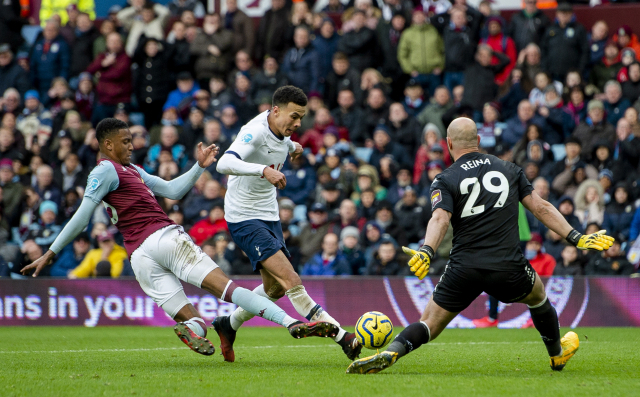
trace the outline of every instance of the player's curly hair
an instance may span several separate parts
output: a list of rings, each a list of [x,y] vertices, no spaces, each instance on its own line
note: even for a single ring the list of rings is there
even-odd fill
[[[279,87],[274,93],[272,100],[272,106],[285,107],[289,103],[293,103],[300,106],[306,106],[308,101],[307,97],[303,91],[300,88],[290,85]]]
[[[107,138],[113,134],[117,133],[120,129],[127,129],[129,128],[128,124],[120,120],[113,118],[106,118],[100,121],[96,127],[96,138],[100,144]]]

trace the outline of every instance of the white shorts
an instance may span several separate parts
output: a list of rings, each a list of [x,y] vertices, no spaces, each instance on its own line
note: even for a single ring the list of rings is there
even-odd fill
[[[150,297],[172,317],[185,305],[189,302],[184,294],[182,286],[179,279],[196,286],[201,287],[202,282],[209,273],[219,266],[196,245],[182,227],[177,225],[171,225],[160,229],[149,236],[131,255],[131,264],[137,280],[145,293]],[[162,306],[170,300],[173,302],[166,308]]]

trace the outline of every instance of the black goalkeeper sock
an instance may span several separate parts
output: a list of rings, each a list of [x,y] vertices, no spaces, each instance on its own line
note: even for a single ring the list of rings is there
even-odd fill
[[[390,345],[387,351],[397,352],[399,358],[417,349],[422,345],[428,343],[430,339],[430,330],[423,322],[418,322],[409,325],[398,335]]]
[[[562,349],[560,341],[560,333],[558,317],[556,311],[547,298],[545,298],[545,301],[540,305],[536,307],[529,307],[531,317],[536,329],[538,330],[550,356],[557,356],[562,353]]]
[[[497,320],[498,318],[498,312],[499,300],[493,296],[489,296],[489,311],[488,316],[493,320]]]

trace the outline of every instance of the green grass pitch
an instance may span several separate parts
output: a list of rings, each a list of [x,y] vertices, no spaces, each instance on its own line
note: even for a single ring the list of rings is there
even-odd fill
[[[545,349],[536,330],[447,330],[435,341],[402,359],[394,367],[375,375],[345,375],[349,361],[333,341],[316,338],[295,340],[282,328],[244,328],[237,334],[235,363],[225,363],[219,353],[209,357],[196,354],[181,343],[170,328],[112,327],[86,328],[46,327],[2,327],[0,331],[0,396],[196,396],[448,396],[640,396],[640,330],[629,328],[578,328],[581,341],[580,349],[562,373],[551,372]],[[217,334],[211,329],[209,335],[218,349]]]

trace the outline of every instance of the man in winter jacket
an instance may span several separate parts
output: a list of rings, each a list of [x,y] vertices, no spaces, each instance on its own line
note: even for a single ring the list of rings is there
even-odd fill
[[[344,34],[339,41],[337,50],[346,54],[349,58],[350,63],[353,68],[360,73],[367,68],[376,66],[377,62],[375,58],[376,53],[377,41],[376,36],[374,31],[365,26],[366,17],[363,11],[357,10],[353,13],[351,21],[354,23],[354,29]]]
[[[562,3],[558,5],[555,23],[547,29],[540,45],[542,53],[542,62],[543,70],[547,70],[555,80],[564,81],[567,72],[572,69],[583,70],[585,69],[589,60],[589,44],[585,27],[577,22],[572,7],[569,3]]]
[[[32,80],[32,84],[38,91],[41,97],[45,98],[48,91],[51,87],[52,80],[57,77],[64,77],[66,80],[69,76],[70,58],[70,52],[68,44],[59,33],[60,27],[55,20],[51,20],[44,26],[42,37],[37,40],[32,49],[30,57],[30,75]]]
[[[536,0],[524,0],[524,8],[520,11],[512,15],[508,31],[508,34],[514,41],[518,52],[525,48],[530,43],[539,44],[547,28],[551,22],[547,16],[542,11],[538,9]]]
[[[138,44],[139,39],[143,35],[147,37],[153,37],[159,40],[164,40],[164,28],[170,14],[169,9],[161,4],[156,3],[134,2],[133,6],[125,8],[117,13],[117,18],[129,33],[127,37],[126,48],[127,55],[132,56]]]
[[[17,89],[21,98],[30,89],[31,85],[29,75],[14,59],[14,55],[9,44],[5,43],[0,44],[0,93],[4,93],[8,88],[12,87]]]
[[[294,32],[294,40],[295,46],[288,51],[285,55],[282,66],[282,70],[291,84],[301,89],[307,94],[312,91],[320,91],[320,60],[317,52],[310,42],[310,33],[307,27],[303,26],[298,26]]]
[[[233,32],[232,54],[236,54],[239,50],[243,50],[249,54],[254,54],[255,38],[256,37],[253,20],[237,7],[237,0],[226,0],[227,11],[224,18],[224,28]]]
[[[208,15],[204,18],[202,31],[196,36],[190,47],[191,54],[196,57],[195,64],[195,69],[196,77],[200,83],[208,80],[215,75],[226,75],[229,69],[229,65],[232,53],[233,37],[233,33],[225,28],[222,23],[220,15],[216,14]]]
[[[84,72],[93,60],[93,42],[101,35],[94,26],[88,14],[84,13],[80,13],[77,18],[77,26],[74,31],[75,39],[73,44],[71,47],[71,62],[69,74],[70,78],[77,77],[80,73]]]
[[[345,256],[339,249],[339,244],[338,236],[333,233],[329,233],[324,236],[322,243],[322,251],[314,255],[304,266],[301,271],[301,275],[306,276],[324,276],[351,275],[351,267]]]
[[[427,18],[419,5],[413,12],[412,17],[412,25],[402,33],[398,47],[398,60],[404,73],[409,75],[420,83],[424,88],[428,88],[429,92],[433,93],[436,87],[441,84],[441,76],[445,63],[445,52],[444,43],[436,28],[427,22]]]

